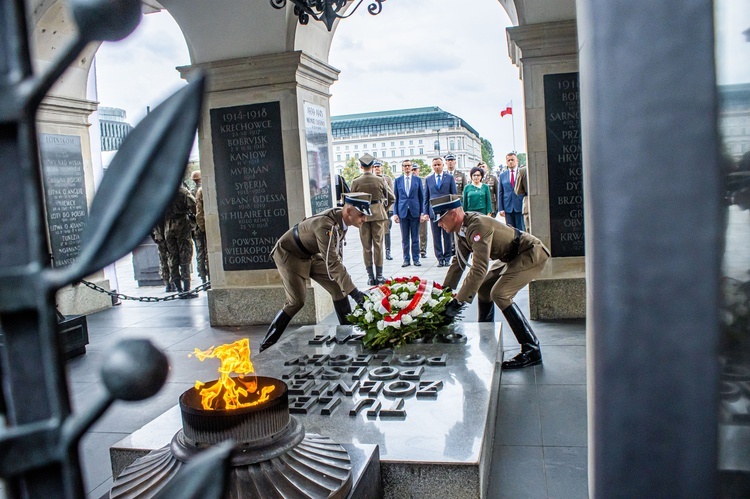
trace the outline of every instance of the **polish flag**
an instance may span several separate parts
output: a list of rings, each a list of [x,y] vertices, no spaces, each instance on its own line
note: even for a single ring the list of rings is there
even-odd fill
[[[501,117],[503,117],[506,115],[512,115],[512,101],[507,104],[505,109],[500,112]]]

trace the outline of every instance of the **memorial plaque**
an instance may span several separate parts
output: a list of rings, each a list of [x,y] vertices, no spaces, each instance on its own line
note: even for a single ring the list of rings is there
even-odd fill
[[[553,257],[584,256],[584,232],[582,170],[579,83],[578,73],[544,74],[545,116],[546,126],[550,216],[551,252]]]
[[[311,213],[314,215],[333,207],[331,171],[328,144],[328,123],[326,111],[324,107],[304,102],[306,147],[308,164],[309,186],[309,192],[311,203]]]
[[[83,167],[81,137],[71,135],[39,134],[39,146],[44,186],[47,218],[53,265],[57,267],[67,266],[75,260],[80,250],[81,235],[88,217]]]
[[[265,103],[210,110],[219,221],[221,235],[223,268],[228,271],[270,269],[276,268],[270,254],[276,242],[289,228],[281,127],[280,106],[278,102]]]

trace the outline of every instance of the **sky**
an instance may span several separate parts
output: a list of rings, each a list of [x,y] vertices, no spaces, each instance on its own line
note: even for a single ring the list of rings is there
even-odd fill
[[[384,2],[380,15],[372,16],[366,11],[366,2],[349,18],[340,22],[333,40],[328,63],[341,71],[339,79],[331,88],[331,115],[337,115],[420,107],[437,106],[462,118],[492,143],[497,164],[512,149],[524,152],[523,91],[518,69],[509,59],[504,29],[512,24],[497,0],[404,0]],[[147,106],[154,107],[184,84],[174,67],[190,64],[187,48],[178,26],[166,12],[144,16],[142,23],[130,37],[118,43],[104,43],[97,54],[97,80],[100,105],[125,109],[129,123],[134,125],[145,116]],[[515,115],[501,118],[500,112],[512,100]],[[512,125],[515,124],[515,149]]]

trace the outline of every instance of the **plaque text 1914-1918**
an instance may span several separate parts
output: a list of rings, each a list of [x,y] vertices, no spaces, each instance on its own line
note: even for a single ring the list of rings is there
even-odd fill
[[[265,103],[214,109],[210,111],[219,221],[221,235],[223,268],[228,271],[269,269],[276,268],[270,253],[277,240],[289,228],[279,102]]]
[[[553,257],[584,256],[583,200],[579,83],[578,73],[565,73],[544,75],[545,115],[546,125],[549,192],[551,251]]]
[[[46,207],[50,243],[54,266],[59,267],[66,266],[75,260],[80,250],[81,236],[88,216],[84,178],[81,140],[80,136],[49,134],[39,134],[39,148],[42,167]]]

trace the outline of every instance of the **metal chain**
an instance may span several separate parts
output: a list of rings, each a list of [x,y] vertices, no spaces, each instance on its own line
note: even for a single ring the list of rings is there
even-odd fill
[[[182,299],[186,295],[193,294],[210,289],[211,285],[210,281],[195,287],[190,291],[172,294],[165,297],[151,297],[147,296],[143,297],[133,297],[120,293],[109,291],[95,284],[84,280],[79,281],[86,286],[94,290],[117,298],[121,300],[129,300],[143,302],[154,302],[169,301],[178,299]]]

